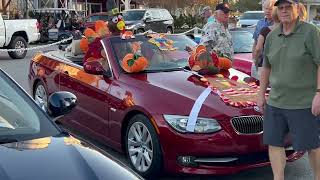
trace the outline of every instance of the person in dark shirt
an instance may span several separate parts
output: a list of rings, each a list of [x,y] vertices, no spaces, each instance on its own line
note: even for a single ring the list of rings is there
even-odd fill
[[[253,52],[253,55],[255,66],[252,66],[256,68],[255,71],[258,71],[258,76],[254,78],[261,79],[259,78],[260,74],[260,70],[262,66],[263,60],[260,56],[262,53],[265,42],[265,40],[268,34],[280,24],[276,6],[273,10],[272,15],[273,25],[264,27],[261,30],[259,34],[256,46]]]

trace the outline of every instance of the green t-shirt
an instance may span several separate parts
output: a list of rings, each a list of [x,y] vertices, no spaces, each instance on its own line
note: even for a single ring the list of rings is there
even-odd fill
[[[317,88],[317,73],[318,65],[320,65],[320,30],[315,26],[311,24],[298,20],[292,33],[288,35],[283,34],[281,25],[271,32],[269,34],[266,39],[264,51],[264,61],[263,66],[271,69],[269,81],[271,89],[267,103],[272,106],[284,109],[302,109],[311,108],[313,99]]]

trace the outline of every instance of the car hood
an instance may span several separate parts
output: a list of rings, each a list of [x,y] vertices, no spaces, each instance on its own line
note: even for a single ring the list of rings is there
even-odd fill
[[[141,20],[138,20],[134,21],[125,21],[125,23],[127,26],[135,24],[138,24],[144,22]]]
[[[202,77],[190,71],[174,71],[172,72],[150,73],[131,76],[132,80],[128,80],[125,82],[130,82],[130,86],[134,86],[138,89],[137,92],[140,93],[141,98],[147,98],[150,100],[141,102],[136,101],[144,107],[155,107],[154,103],[159,104],[153,109],[148,109],[149,112],[160,114],[166,113],[167,114],[189,115],[195,102],[200,95],[207,87],[207,85],[199,80]],[[244,114],[257,114],[257,112],[253,110],[253,107],[247,108],[239,108],[230,106],[225,104],[218,95],[217,96],[213,91],[206,99],[201,108],[200,116],[205,117],[215,117],[224,114],[230,117],[243,115]],[[249,77],[245,74],[233,69],[228,70],[230,74],[228,77],[238,76],[240,80]],[[145,102],[149,102],[151,104],[146,104]]]
[[[65,179],[88,180],[122,179],[137,179],[134,175],[119,165],[119,164],[95,150],[91,148],[83,146],[83,143],[76,139],[69,136],[70,137],[49,137],[27,141],[4,144],[0,145],[0,179],[7,180],[18,180],[29,179],[36,180]]]
[[[259,20],[253,19],[240,19],[239,22],[241,24],[248,25],[252,25],[256,24]]]
[[[234,55],[233,59],[236,60],[240,60],[245,61],[252,62],[252,53],[238,53],[234,54]]]

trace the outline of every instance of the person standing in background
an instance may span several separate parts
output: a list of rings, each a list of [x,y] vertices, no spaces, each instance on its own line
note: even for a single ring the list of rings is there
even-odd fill
[[[273,24],[272,16],[272,12],[274,7],[275,0],[265,0],[262,5],[265,16],[265,18],[258,21],[253,36],[254,42],[252,50],[253,53],[255,51],[258,40],[259,35],[262,28],[270,26]],[[251,76],[257,79],[258,79],[257,67],[255,67],[255,64],[257,63],[252,63],[251,72]],[[261,52],[261,54],[259,54],[259,58],[257,59],[261,59],[263,57]],[[255,60],[255,57],[252,57],[253,60]],[[263,60],[258,60],[261,61]]]
[[[213,23],[208,23],[204,26],[203,30],[203,34],[200,41],[200,44],[204,45],[209,53],[215,53],[219,56],[228,57],[231,61],[234,53],[233,46],[230,32],[226,26],[228,23],[230,12],[231,11],[228,4],[226,3],[221,3],[216,6],[215,17],[215,22]]]
[[[260,75],[263,61],[263,58],[260,57],[263,51],[265,42],[267,35],[279,25],[280,21],[278,15],[277,7],[276,6],[273,10],[272,15],[273,25],[262,28],[259,35],[256,46],[255,50],[253,52],[253,56],[255,64],[255,66],[252,66],[256,68],[258,76],[255,78],[260,79]],[[255,73],[256,72],[251,72],[251,74]]]

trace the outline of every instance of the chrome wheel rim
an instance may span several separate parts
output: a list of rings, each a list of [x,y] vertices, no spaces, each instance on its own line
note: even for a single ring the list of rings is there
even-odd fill
[[[15,49],[19,49],[26,48],[25,44],[21,41],[17,41],[16,46],[15,44]],[[15,52],[19,55],[22,55],[23,54],[25,50],[19,50],[21,51],[17,51]]]
[[[38,85],[35,92],[35,101],[42,110],[46,111],[47,105],[47,94],[45,89],[43,85]]]
[[[128,151],[130,159],[135,169],[141,172],[146,172],[150,167],[152,162],[153,156],[153,145],[151,135],[147,128],[143,123],[139,122],[135,122],[130,128],[129,130],[127,142]]]

